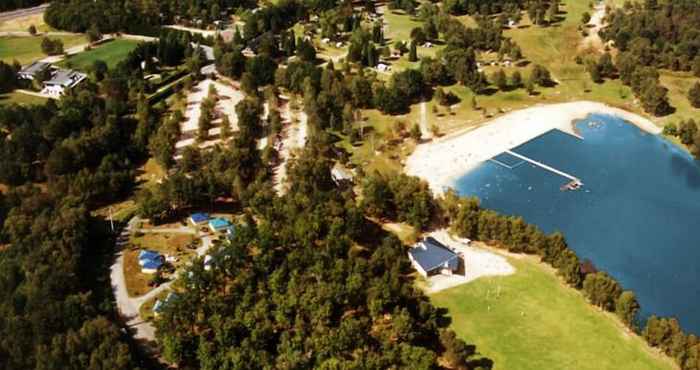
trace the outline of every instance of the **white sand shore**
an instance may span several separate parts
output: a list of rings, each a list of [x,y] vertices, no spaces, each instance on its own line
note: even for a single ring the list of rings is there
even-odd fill
[[[425,289],[427,293],[433,293],[467,283],[485,276],[503,276],[513,274],[516,270],[504,257],[489,251],[468,245],[459,239],[452,236],[444,229],[433,232],[430,236],[458,251],[464,254],[465,262],[465,268],[466,276],[458,275],[436,275],[429,278],[428,283]]]
[[[634,124],[644,131],[658,135],[662,130],[648,119],[632,113],[600,103],[587,101],[574,102],[537,106],[512,112],[497,118],[481,127],[459,135],[449,136],[427,143],[420,144],[406,161],[405,172],[410,175],[419,177],[427,181],[435,194],[442,194],[458,178],[487,160],[507,150],[522,144],[553,129],[557,129],[578,137],[572,123],[593,113],[607,114],[619,117]]]

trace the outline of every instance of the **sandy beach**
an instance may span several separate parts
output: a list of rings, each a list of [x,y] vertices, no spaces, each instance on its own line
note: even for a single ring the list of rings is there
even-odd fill
[[[480,127],[458,135],[447,136],[430,142],[418,145],[416,149],[406,161],[405,172],[410,175],[420,177],[428,182],[434,193],[440,194],[453,185],[454,181],[483,162],[507,150],[522,144],[553,129],[557,129],[574,136],[581,138],[574,130],[573,122],[594,113],[613,115],[625,120],[652,134],[659,134],[662,130],[647,118],[600,103],[587,101],[536,106],[508,113],[491,121]]]

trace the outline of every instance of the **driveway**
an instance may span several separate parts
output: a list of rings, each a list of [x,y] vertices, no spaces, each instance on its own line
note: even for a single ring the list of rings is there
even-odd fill
[[[119,313],[124,320],[127,326],[133,333],[133,337],[139,341],[150,342],[155,341],[155,328],[151,323],[142,319],[139,312],[141,306],[146,302],[154,298],[171,286],[172,280],[157,287],[146,294],[138,297],[130,297],[127,290],[124,272],[124,260],[123,249],[128,243],[132,231],[137,231],[147,233],[177,233],[196,234],[191,228],[185,226],[177,228],[159,229],[138,229],[137,226],[141,220],[137,215],[129,221],[127,225],[118,237],[116,244],[119,250],[116,255],[117,257],[110,269],[110,275],[112,288]],[[205,235],[201,237],[202,244],[196,251],[198,257],[204,256],[213,245],[214,235]]]

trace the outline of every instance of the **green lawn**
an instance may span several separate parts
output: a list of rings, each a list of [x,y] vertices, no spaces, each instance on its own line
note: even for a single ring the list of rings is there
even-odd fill
[[[38,59],[46,57],[41,48],[42,37],[39,36],[35,37],[0,37],[0,60],[11,63],[15,60],[19,61],[22,65],[28,64]],[[85,37],[81,35],[75,35],[73,36],[55,36],[50,38],[55,39],[60,39],[64,44],[64,50],[74,46],[86,43]]]
[[[674,369],[671,360],[656,354],[641,338],[626,331],[621,323],[613,315],[602,312],[590,306],[578,291],[564,286],[548,267],[542,265],[530,257],[520,259],[508,258],[517,270],[515,274],[503,277],[485,278],[432,295],[431,299],[436,306],[447,308],[452,319],[451,327],[466,341],[477,346],[477,351],[495,362],[494,370],[507,369],[560,370]]]
[[[24,94],[17,92],[13,92],[9,93],[0,95],[0,106],[5,105],[13,104],[28,105],[41,104],[46,103],[47,99],[30,95]]]
[[[89,70],[95,60],[101,60],[106,62],[109,68],[113,68],[133,50],[134,50],[140,41],[121,39],[111,41],[96,47],[92,50],[80,53],[72,56],[61,63],[62,65],[84,71]]]

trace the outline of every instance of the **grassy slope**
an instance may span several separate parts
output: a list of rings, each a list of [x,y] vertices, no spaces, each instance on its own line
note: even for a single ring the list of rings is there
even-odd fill
[[[432,295],[431,299],[435,305],[447,308],[453,320],[452,328],[469,343],[476,343],[478,351],[495,362],[495,369],[563,369],[592,370],[615,369],[674,369],[670,360],[651,352],[642,339],[625,331],[617,318],[591,307],[579,292],[564,286],[548,267],[542,265],[529,257],[521,259],[508,259],[518,270],[514,275],[495,278],[485,278]]]
[[[2,22],[0,22],[0,32],[13,31],[27,31],[31,25],[35,26],[38,32],[43,32],[52,31],[52,28],[45,23],[43,17],[43,13],[39,13],[25,16]]]
[[[446,87],[462,100],[452,108],[452,114],[448,113],[447,108],[438,106],[438,113],[433,112],[434,100],[427,103],[427,117],[428,126],[436,124],[442,134],[474,128],[500,114],[534,105],[579,100],[599,101],[647,116],[660,126],[697,115],[700,111],[690,106],[684,94],[695,79],[686,74],[662,72],[661,82],[669,89],[670,102],[677,109],[675,113],[664,117],[650,117],[645,114],[634,98],[629,88],[617,80],[608,81],[594,85],[584,67],[575,63],[574,58],[578,53],[586,53],[579,50],[582,38],[577,29],[583,13],[590,10],[586,1],[564,0],[561,7],[563,20],[552,27],[531,26],[526,14],[519,28],[507,30],[503,33],[518,43],[530,65],[518,67],[514,66],[502,68],[509,77],[517,69],[525,79],[529,74],[532,63],[542,64],[548,68],[559,84],[550,88],[538,88],[537,96],[530,96],[522,89],[476,96],[478,109],[472,109],[471,101],[474,96],[470,89],[460,85]],[[354,162],[374,168],[400,170],[402,165],[385,153],[377,155],[371,151],[369,142],[354,150]],[[388,11],[384,14],[387,25],[386,37],[391,41],[408,39],[412,28],[420,24],[406,15]],[[364,112],[370,118],[367,124],[375,126],[380,133],[397,120],[403,120],[409,127],[420,120],[420,104],[415,104],[406,116],[385,116],[372,111]],[[409,63],[405,56],[393,63],[394,71],[410,67],[417,67],[417,63]],[[494,61],[496,57],[493,53],[482,53],[479,58],[483,61]],[[468,15],[459,19],[470,27],[474,22]],[[489,76],[500,67],[487,66],[483,68]],[[419,55],[435,52],[439,47],[430,49],[420,48]],[[618,6],[619,0],[614,0],[612,4]]]
[[[60,64],[67,66],[71,66],[76,69],[85,71],[90,69],[94,61],[99,60],[106,62],[109,68],[113,68],[120,61],[124,59],[131,51],[135,49],[139,42],[134,40],[119,39],[101,45],[89,51],[83,52],[72,56]]]
[[[46,56],[41,50],[41,43],[43,38],[40,36],[35,37],[4,37],[0,38],[0,60],[7,62],[18,61],[24,65]],[[51,39],[60,39],[64,44],[64,50],[74,46],[86,43],[85,37],[81,35],[76,35],[72,36],[52,36]]]

